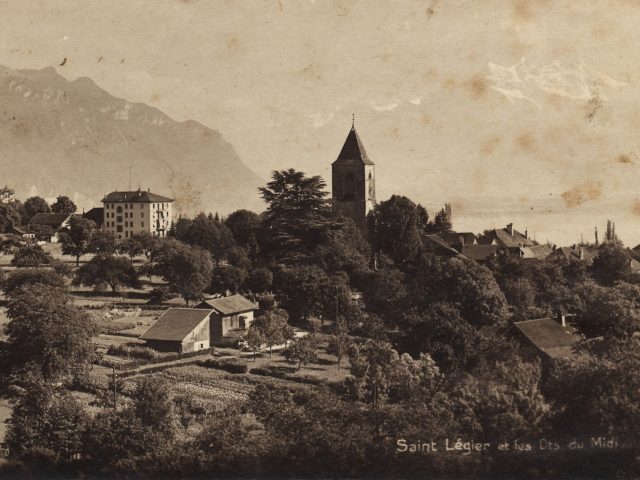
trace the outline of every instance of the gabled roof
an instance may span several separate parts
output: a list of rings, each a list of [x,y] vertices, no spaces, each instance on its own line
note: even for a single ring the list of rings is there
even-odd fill
[[[143,203],[166,202],[173,202],[174,199],[156,194],[148,191],[136,190],[138,191],[117,191],[109,193],[103,198],[102,202],[117,203]]]
[[[472,245],[477,243],[477,238],[475,234],[471,232],[448,232],[440,235],[444,240],[451,245],[458,245],[462,244],[468,245]]]
[[[531,247],[524,246],[522,247],[518,247],[520,251],[520,257],[526,259],[538,259],[538,257],[536,253],[531,249]]]
[[[39,225],[52,227],[55,229],[60,228],[65,221],[71,216],[71,214],[65,213],[36,213],[31,219],[28,223],[31,225]]]
[[[236,313],[248,312],[257,308],[257,304],[239,294],[231,295],[231,296],[207,299],[198,305],[198,309],[203,307],[210,308],[224,315],[228,315]]]
[[[488,234],[479,239],[479,243],[484,244],[491,244],[494,239],[495,243],[502,246],[508,247],[531,246],[536,245],[536,242],[526,237],[526,236],[512,228],[512,234],[506,228],[502,229],[491,229]]]
[[[461,250],[461,254],[470,259],[477,261],[483,261],[488,259],[497,254],[500,248],[500,245],[496,245],[488,244],[490,245],[483,244],[485,245],[464,245]]]
[[[211,310],[184,308],[170,308],[161,315],[158,319],[140,338],[146,340],[182,341],[202,322],[210,315]]]
[[[458,256],[459,252],[453,248],[443,239],[439,235],[433,234],[428,234],[423,236],[423,243],[433,244],[431,246],[437,247],[449,254],[453,256]]]
[[[368,157],[361,141],[353,125],[336,160],[333,165],[341,163],[350,164],[357,163],[355,164],[375,165]]]
[[[513,327],[527,340],[536,348],[551,358],[558,358],[566,356],[572,353],[573,347],[582,340],[581,336],[577,334],[575,328],[568,326],[564,327],[558,322],[549,318],[545,318],[516,322],[513,323]]]
[[[563,256],[569,260],[580,261],[580,247],[575,248],[573,247],[560,247],[555,250],[554,254],[556,255]],[[582,247],[582,254],[583,256],[582,261],[589,265],[593,263],[593,259],[597,256],[599,250],[595,249],[586,247]]]
[[[533,245],[527,248],[534,252],[536,256],[539,260],[543,260],[553,253],[553,249],[551,246],[545,245]]]

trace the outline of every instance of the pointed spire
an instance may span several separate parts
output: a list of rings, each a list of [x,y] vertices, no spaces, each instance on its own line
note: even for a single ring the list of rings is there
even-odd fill
[[[368,157],[361,141],[355,129],[355,114],[352,114],[352,126],[349,132],[342,148],[335,163],[349,163],[353,164],[353,162],[366,164],[367,165],[375,165]]]
[[[352,130],[355,130],[355,113],[352,113]]]

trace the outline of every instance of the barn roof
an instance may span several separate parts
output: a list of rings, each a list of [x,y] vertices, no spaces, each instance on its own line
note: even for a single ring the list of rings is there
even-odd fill
[[[226,315],[245,312],[253,310],[257,308],[257,304],[239,294],[231,295],[231,296],[207,299],[198,305],[198,308],[206,307],[214,310],[222,314]]]
[[[168,308],[158,319],[140,338],[146,340],[182,341],[203,321],[210,315],[212,310],[185,308]]]

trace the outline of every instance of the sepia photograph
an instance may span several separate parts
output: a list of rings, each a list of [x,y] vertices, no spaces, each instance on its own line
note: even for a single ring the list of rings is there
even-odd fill
[[[640,1],[633,0],[0,0],[0,480],[300,479],[569,480],[640,478],[640,105]]]

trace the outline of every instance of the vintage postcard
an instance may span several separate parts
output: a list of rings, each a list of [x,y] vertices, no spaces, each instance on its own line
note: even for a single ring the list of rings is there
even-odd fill
[[[630,479],[640,477],[640,191],[640,105],[640,2],[627,0],[29,0],[0,0],[0,479],[316,479]]]

